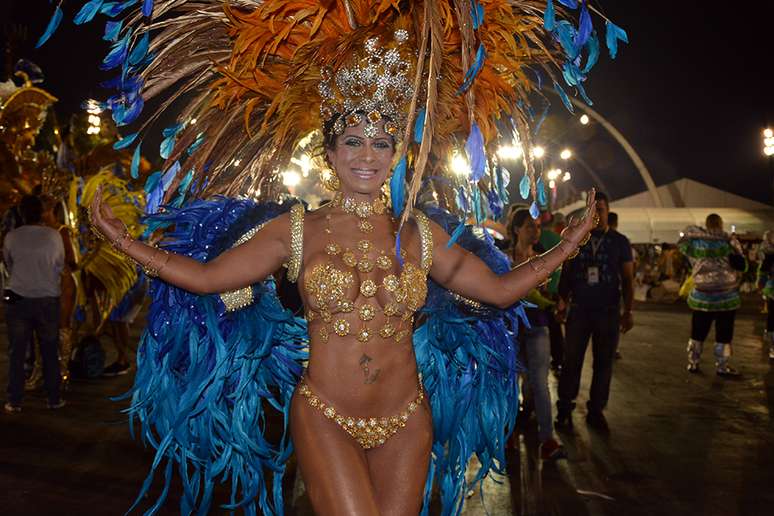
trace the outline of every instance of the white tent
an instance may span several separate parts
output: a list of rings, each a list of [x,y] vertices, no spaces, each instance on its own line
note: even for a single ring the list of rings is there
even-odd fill
[[[729,232],[733,231],[743,236],[760,237],[764,231],[770,229],[774,230],[774,210],[745,210],[733,208],[642,208],[618,207],[611,203],[611,211],[618,213],[619,221],[618,231],[627,236],[632,243],[674,243],[680,238],[680,233],[686,226],[693,225],[704,226],[706,217],[711,213],[717,213],[724,220],[724,229]]]
[[[711,213],[717,213],[723,218],[725,231],[734,231],[743,236],[760,237],[765,230],[774,230],[774,209],[770,206],[688,179],[681,179],[657,188],[665,208],[655,208],[651,196],[645,192],[611,202],[610,210],[618,213],[619,219],[618,230],[629,238],[632,243],[674,243],[679,239],[681,231],[688,225],[705,225],[706,216]],[[584,206],[582,201],[558,210],[565,214],[574,212]]]

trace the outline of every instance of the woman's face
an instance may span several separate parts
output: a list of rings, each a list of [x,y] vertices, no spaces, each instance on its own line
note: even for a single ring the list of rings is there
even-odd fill
[[[347,127],[344,133],[335,139],[336,147],[327,151],[328,158],[340,180],[342,193],[352,195],[367,195],[372,197],[379,192],[387,177],[395,151],[392,137],[383,131],[383,122],[378,123],[379,133],[373,138],[364,136],[365,120],[359,126]]]
[[[533,245],[537,243],[539,239],[541,231],[537,221],[527,216],[522,226],[518,227],[516,232],[517,234],[518,242],[523,242],[526,244]]]

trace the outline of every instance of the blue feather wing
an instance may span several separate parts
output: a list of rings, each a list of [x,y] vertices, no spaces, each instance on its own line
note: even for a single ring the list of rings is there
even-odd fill
[[[505,473],[505,444],[518,412],[518,391],[517,376],[520,369],[515,331],[524,315],[520,304],[505,310],[467,303],[429,279],[428,301],[423,309],[424,322],[414,333],[414,346],[418,365],[432,408],[434,431],[432,461],[425,492],[425,506],[422,514],[427,514],[433,483],[439,485],[444,515],[459,514],[465,493],[491,471]],[[487,240],[478,238],[469,227],[464,227],[455,217],[435,207],[426,206],[422,210],[449,233],[457,235],[457,244],[477,255],[496,273],[501,274],[511,269],[508,259]],[[465,473],[468,462],[475,453],[483,466],[470,484],[465,481]]]
[[[141,339],[137,357],[137,375],[131,393],[130,418],[139,422],[141,438],[156,449],[154,462],[135,504],[142,502],[152,485],[156,470],[164,470],[164,490],[147,513],[154,514],[164,503],[174,469],[179,471],[184,493],[180,503],[181,513],[208,513],[216,480],[229,481],[232,487],[228,509],[241,508],[248,514],[256,514],[256,504],[263,514],[281,514],[283,510],[281,479],[292,448],[287,431],[287,415],[293,391],[302,372],[302,361],[307,359],[307,324],[280,305],[272,280],[261,284],[253,285],[254,303],[243,310],[227,313],[218,295],[199,296],[159,281],[153,281],[147,328]],[[289,206],[270,203],[258,205],[250,201],[218,198],[213,201],[197,201],[182,209],[170,209],[149,219],[156,225],[175,227],[161,247],[202,261],[208,261],[227,249],[245,232],[287,210]],[[265,436],[267,417],[272,410],[285,426],[278,442],[270,442]],[[273,493],[267,491],[268,481],[274,485]]]

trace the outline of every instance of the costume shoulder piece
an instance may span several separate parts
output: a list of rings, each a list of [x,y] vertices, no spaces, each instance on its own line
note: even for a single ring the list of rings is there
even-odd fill
[[[302,361],[306,359],[306,323],[279,305],[273,280],[269,279],[231,294],[198,296],[155,279],[152,284],[150,309],[137,354],[137,375],[131,393],[130,417],[140,422],[140,436],[157,450],[153,465],[135,505],[142,503],[151,486],[156,469],[163,468],[165,489],[147,513],[156,513],[165,499],[174,469],[180,472],[184,493],[179,503],[182,514],[208,512],[216,482],[229,480],[232,494],[227,509],[243,508],[247,514],[255,514],[256,504],[263,514],[280,514],[284,510],[281,487],[285,464],[293,448],[285,431],[272,442],[266,427],[284,428],[293,390],[302,371]],[[291,208],[287,205],[218,198],[211,201],[198,201],[183,209],[171,209],[148,220],[152,225],[175,226],[159,246],[204,262],[254,235],[264,223]]]
[[[699,226],[689,226],[683,230],[683,235],[678,242],[678,247],[681,252],[690,259],[715,258],[721,258],[726,257],[733,252],[729,236],[724,232],[711,232]]]

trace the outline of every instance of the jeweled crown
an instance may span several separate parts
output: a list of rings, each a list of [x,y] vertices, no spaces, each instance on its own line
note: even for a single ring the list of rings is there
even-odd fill
[[[408,106],[413,94],[414,51],[408,43],[410,33],[404,29],[398,29],[393,32],[391,41],[383,42],[381,37],[375,36],[367,38],[362,47],[353,53],[352,58],[336,70],[327,65],[321,68],[321,81],[318,87],[321,98],[320,113],[324,124],[333,121],[333,131],[340,136],[347,127],[358,126],[365,118],[366,123],[364,134],[372,138],[378,134],[378,123],[384,119],[384,131],[398,139],[402,134],[406,124]]]

